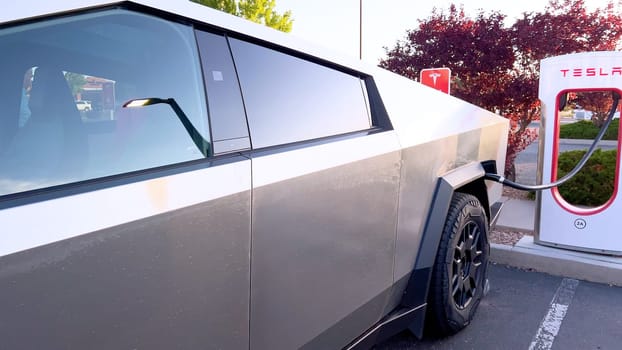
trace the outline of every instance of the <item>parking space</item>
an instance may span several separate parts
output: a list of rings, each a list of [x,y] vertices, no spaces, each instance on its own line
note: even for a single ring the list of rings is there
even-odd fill
[[[581,282],[575,294],[574,298],[552,349],[556,350],[567,349],[622,349],[622,288],[615,288],[587,282]]]
[[[377,350],[400,349],[428,349],[432,350],[451,349],[515,349],[519,350],[572,349],[620,349],[622,345],[622,288],[562,278],[545,274],[511,268],[501,265],[491,265],[489,270],[491,289],[480,305],[473,322],[463,331],[451,337],[443,339],[425,339],[420,341],[407,334],[401,334],[376,347]]]

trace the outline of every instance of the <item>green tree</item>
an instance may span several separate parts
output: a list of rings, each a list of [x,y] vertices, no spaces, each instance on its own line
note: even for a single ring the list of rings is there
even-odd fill
[[[274,10],[276,5],[275,0],[191,0],[197,3],[219,10],[244,18],[257,23],[264,24],[269,27],[285,32],[290,32],[292,28],[293,19],[289,10],[281,14]]]
[[[66,78],[68,84],[72,91],[72,93],[75,97],[78,93],[82,92],[84,85],[87,83],[85,75],[80,74],[78,73],[66,72],[65,75],[65,80]]]

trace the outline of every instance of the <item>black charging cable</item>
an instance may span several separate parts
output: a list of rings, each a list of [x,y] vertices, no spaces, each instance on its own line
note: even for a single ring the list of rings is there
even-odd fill
[[[597,145],[602,139],[604,135],[614,118],[621,96],[616,91],[612,92],[613,104],[605,122],[595,139],[588,150],[576,166],[568,173],[563,177],[556,181],[548,184],[536,185],[526,185],[517,183],[507,179],[501,175],[490,173],[485,173],[485,179],[495,181],[507,186],[520,190],[529,191],[537,191],[549,189],[560,185],[566,182],[576,175],[585,165],[596,149]]]

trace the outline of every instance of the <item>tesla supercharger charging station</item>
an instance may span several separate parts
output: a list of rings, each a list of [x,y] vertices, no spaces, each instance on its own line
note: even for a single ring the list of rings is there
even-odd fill
[[[558,114],[561,96],[569,92],[596,91],[616,91],[621,94],[622,86],[622,52],[591,52],[559,56],[546,59],[541,62],[539,96],[542,106],[542,114],[540,134],[538,176],[540,183],[547,183],[556,180],[559,138],[559,128],[560,118]],[[620,135],[618,135],[616,170],[613,194],[607,202],[599,206],[589,208],[572,205],[564,199],[556,188],[538,192],[536,211],[535,243],[569,249],[617,255],[622,255],[622,199],[617,197],[620,187]]]

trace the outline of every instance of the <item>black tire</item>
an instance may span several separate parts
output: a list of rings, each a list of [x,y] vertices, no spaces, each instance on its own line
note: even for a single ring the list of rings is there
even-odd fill
[[[436,336],[445,336],[454,334],[464,328],[470,323],[483,296],[487,287],[487,269],[489,258],[488,223],[485,211],[477,198],[471,195],[460,193],[454,193],[444,227],[432,273],[427,308],[428,334]]]

